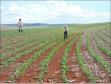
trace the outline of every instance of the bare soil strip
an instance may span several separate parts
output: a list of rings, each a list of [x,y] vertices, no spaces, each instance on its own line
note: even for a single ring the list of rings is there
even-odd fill
[[[70,52],[68,57],[67,64],[69,67],[69,71],[67,72],[67,76],[70,83],[84,83],[88,82],[87,76],[84,74],[80,68],[80,67],[77,61],[76,52],[76,45],[79,39],[79,37],[77,41],[76,39],[76,42],[74,42],[70,50]]]
[[[95,78],[97,83],[107,83],[111,82],[110,78],[105,70],[101,68],[97,62],[92,58],[87,50],[86,45],[86,33],[87,35],[86,31],[83,35],[83,39],[81,51],[84,57],[85,62],[91,70],[92,72],[96,77],[97,78]]]
[[[39,63],[44,59],[45,59],[48,54],[53,48],[53,47],[57,46],[58,43],[55,44],[51,47],[47,49],[34,61],[31,66],[30,65],[26,72],[19,77],[20,78],[15,79],[15,82],[20,83],[33,83],[37,82],[37,76],[39,72]]]
[[[35,62],[34,60],[34,63],[29,67],[30,68],[26,71],[27,72],[22,75],[17,79],[16,80],[17,83],[22,83],[20,82],[27,83],[33,83],[37,82],[37,76],[39,72],[39,63],[44,59],[45,59],[48,54],[51,50],[50,48],[50,50],[48,49],[40,56],[39,57]],[[53,66],[54,66],[54,65],[53,64]]]
[[[64,51],[67,45],[71,42],[73,38],[71,38],[75,36],[75,32],[64,45],[64,46],[61,47],[57,52],[53,58],[48,65],[48,71],[45,76],[44,78],[44,82],[50,83],[48,82],[53,83],[62,83],[61,74],[60,75],[60,70],[61,66],[60,68],[61,63],[60,63],[63,55],[64,53]]]
[[[50,62],[48,65],[48,71],[45,76],[44,81],[45,82],[50,83],[48,82],[57,83],[62,83],[62,81],[60,77],[60,61],[62,57],[63,53],[64,55],[65,44],[63,47],[59,49],[57,53],[56,53],[54,57]]]
[[[31,58],[34,54],[35,53],[41,49],[42,47],[38,48],[34,48],[36,49],[30,53],[19,58],[13,63],[6,68],[4,71],[3,69],[1,73],[0,71],[0,78],[1,80],[0,81],[3,82],[7,81],[9,76],[12,75],[13,75],[14,72],[17,67],[27,60]]]
[[[111,57],[107,55],[106,54],[101,52],[99,49],[99,48],[96,47],[96,43],[94,39],[94,35],[91,31],[90,37],[91,35],[91,46],[96,53],[98,54],[105,60],[110,64],[111,64]]]
[[[34,61],[27,71],[23,74],[17,79],[16,80],[17,83],[34,83],[37,78],[36,75],[38,74],[39,70],[39,64],[48,54],[51,50],[51,48],[46,49],[48,50],[44,50],[46,51],[42,53],[41,56],[39,56],[37,60]]]
[[[15,62],[10,65],[4,70],[2,71],[4,72],[0,72],[0,77],[1,81],[0,79],[1,82],[5,82],[12,73],[13,75],[14,70],[22,63],[28,59],[32,57],[35,52],[33,52],[28,54],[24,56],[23,56],[20,58],[15,61],[17,62]],[[35,50],[38,51],[38,49]]]

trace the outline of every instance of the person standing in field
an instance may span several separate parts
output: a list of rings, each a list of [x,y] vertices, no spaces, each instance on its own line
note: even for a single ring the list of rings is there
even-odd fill
[[[23,32],[22,31],[23,24],[20,18],[18,22],[19,32]]]
[[[64,27],[64,40],[68,38],[68,29],[69,29],[66,24]]]

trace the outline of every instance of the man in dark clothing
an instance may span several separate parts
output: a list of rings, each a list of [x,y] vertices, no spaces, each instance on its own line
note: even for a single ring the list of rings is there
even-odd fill
[[[68,29],[67,25],[65,25],[64,28],[64,40],[68,38],[68,33],[67,35]]]

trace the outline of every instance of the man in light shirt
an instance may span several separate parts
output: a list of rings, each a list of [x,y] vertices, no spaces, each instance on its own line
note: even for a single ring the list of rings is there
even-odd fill
[[[18,22],[19,32],[23,32],[22,31],[23,24],[20,18]]]

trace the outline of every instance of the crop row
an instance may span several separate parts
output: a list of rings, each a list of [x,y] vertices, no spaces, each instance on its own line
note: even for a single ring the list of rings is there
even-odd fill
[[[33,30],[26,30],[25,32],[21,33],[19,33],[19,32],[15,30],[12,30],[8,31],[10,30],[6,31],[2,31],[1,34],[2,42],[6,44],[8,44],[6,43],[10,44],[14,41],[17,43],[21,42],[23,39],[28,39],[28,36],[30,38],[43,32],[43,31],[38,29],[37,31]],[[30,34],[30,35],[29,36],[29,34]],[[25,37],[27,38],[24,38]]]
[[[94,52],[90,45],[92,44],[90,44],[91,40],[90,42],[90,37],[88,36],[90,36],[88,32],[86,40],[86,46],[88,50],[88,51],[90,54],[94,59],[95,60],[100,64],[103,69],[107,70],[109,74],[111,74],[111,70],[110,65],[107,61],[102,58],[101,57],[100,55]]]
[[[111,31],[110,29],[104,29],[100,31],[99,32],[103,33],[101,34],[108,38],[111,38],[111,33],[110,35]]]
[[[36,47],[39,49],[42,49],[44,45],[45,46],[46,46],[52,42],[56,41],[58,39],[51,39],[53,40],[45,41],[45,43],[39,46],[36,46],[31,48],[23,52],[16,54],[16,56],[12,57],[11,58],[6,60],[7,61],[2,62],[2,65],[4,68],[7,67],[12,63],[13,63],[19,58],[23,56],[33,52],[33,50],[34,52]]]
[[[52,49],[52,45],[53,46],[60,42],[61,41],[55,41],[55,42],[48,44],[50,45],[44,45],[46,46],[42,47],[42,49],[34,54],[32,58],[31,56],[31,58],[27,60],[19,66],[17,67],[14,73],[11,77],[8,77],[12,79],[17,78],[26,71],[31,64],[42,54],[45,50],[51,47]]]
[[[66,74],[68,71],[67,61],[69,53],[70,50],[72,45],[79,37],[78,36],[80,35],[76,35],[71,42],[72,43],[70,43],[66,46],[64,54],[61,61],[61,75],[62,79],[64,82],[68,82],[68,78],[67,78]]]
[[[16,42],[14,44],[10,44],[8,45],[3,43],[5,46],[2,47],[4,51],[10,52],[11,50],[13,50],[17,48],[18,49],[19,47],[22,47],[26,45],[26,46],[29,45],[30,43],[32,43],[32,42],[41,42],[42,41],[42,39],[46,39],[47,41],[48,38],[50,33],[48,35],[47,32],[45,33],[44,34],[43,33],[39,33],[39,34],[32,34],[30,38],[30,35],[29,36],[24,37],[24,39],[22,39],[22,41],[19,42]],[[47,38],[45,38],[44,36],[47,36]],[[43,34],[42,37],[41,34]],[[17,40],[16,38],[15,40]],[[38,37],[38,36],[40,36]],[[53,32],[52,33],[53,33]],[[33,36],[32,36],[33,35]],[[39,39],[39,40],[38,39]],[[27,44],[27,45],[26,44]]]
[[[29,41],[23,46],[18,47],[13,50],[9,50],[8,52],[4,52],[4,57],[7,57],[8,58],[10,56],[14,56],[16,53],[22,51],[20,52],[24,52],[24,50],[32,47],[35,45],[36,46],[40,45],[45,42],[48,38],[43,37],[45,38],[38,37],[40,38],[35,38],[33,42],[30,41],[29,43]],[[53,40],[53,37],[52,38]],[[51,38],[50,37],[50,39],[51,39]],[[38,41],[38,39],[39,39],[39,40]],[[7,55],[8,55],[9,56],[7,56]]]
[[[35,33],[33,34],[30,33],[30,35],[24,35],[27,33],[22,33],[24,34],[18,34],[20,35],[16,34],[10,38],[10,40],[7,39],[11,36],[10,35],[9,33],[9,36],[7,38],[4,36],[2,36],[2,39],[6,38],[4,39],[6,39],[3,43],[2,41],[3,44],[1,45],[4,47],[10,45],[14,46],[13,45],[14,42],[14,45],[19,45],[23,44],[20,42],[24,42],[29,40],[30,38],[30,40],[34,38],[31,38],[37,35],[40,35],[40,33],[36,34]],[[11,34],[13,34],[12,32]],[[15,46],[17,47],[19,46]],[[9,46],[8,48],[10,48]],[[3,33],[3,32],[2,31],[2,33]],[[6,33],[6,32],[5,31],[5,33]]]
[[[107,48],[110,48],[110,38],[105,37],[101,32],[95,32],[95,34],[97,38],[101,45]]]
[[[38,81],[42,82],[45,74],[47,71],[49,62],[50,62],[54,55],[58,50],[59,49],[67,43],[69,43],[67,42],[71,40],[73,36],[72,36],[68,39],[67,39],[66,43],[63,42],[61,43],[52,50],[48,55],[40,64],[40,72],[38,76]]]
[[[97,46],[101,51],[109,56],[111,56],[111,51],[105,47],[101,44],[99,43],[101,43],[95,35],[95,39]]]
[[[95,81],[95,76],[94,75],[90,69],[86,64],[83,57],[83,53],[82,55],[80,48],[81,49],[82,40],[82,36],[81,35],[79,42],[78,41],[76,49],[77,55],[77,60],[80,66],[80,67],[82,70],[87,76],[91,83],[92,81],[93,83],[97,81]]]
[[[55,46],[51,51],[52,52],[49,52],[46,58],[41,62],[40,63],[39,67],[40,73],[38,75],[38,81],[41,82],[43,81],[44,76],[47,71],[48,67],[48,64],[53,57],[54,55],[57,51],[63,44],[63,42],[59,43],[57,46],[56,44],[56,48]]]

